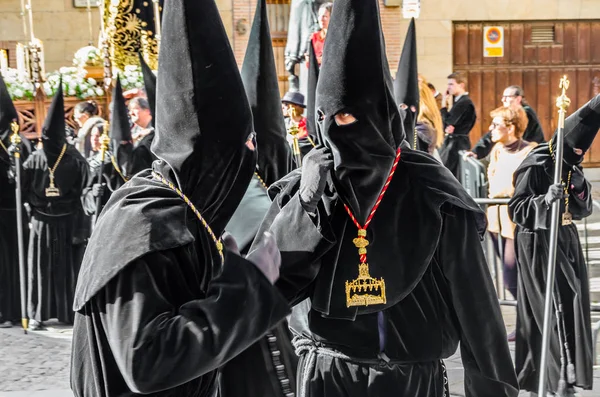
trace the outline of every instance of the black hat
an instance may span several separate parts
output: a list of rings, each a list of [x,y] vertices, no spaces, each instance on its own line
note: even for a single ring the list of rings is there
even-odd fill
[[[64,144],[66,143],[66,128],[62,82],[62,78],[61,76],[59,83],[58,89],[50,105],[42,130],[43,149],[49,160],[56,159],[60,153]]]
[[[12,133],[11,128],[11,122],[18,120],[18,114],[9,93],[5,83],[1,74],[0,75],[0,140],[3,140]]]
[[[304,102],[305,98],[303,94],[299,92],[295,91],[289,91],[284,94],[284,96],[281,100],[282,103],[290,103],[299,106],[303,108],[307,108]]]
[[[220,235],[243,196],[255,170],[257,154],[246,147],[246,142],[252,135],[252,116],[240,75],[239,70],[217,7],[213,0],[171,0],[166,2],[162,17],[163,27],[158,69],[156,114],[154,118],[155,134],[151,149],[158,159],[153,165],[154,170],[173,182],[187,195],[210,225],[216,235]]]
[[[397,150],[404,138],[402,123],[392,92],[391,79],[387,62],[377,0],[336,0],[331,16],[317,88],[316,103],[320,132],[326,145],[331,148],[334,161],[334,184],[343,201],[350,207],[359,222],[364,223],[384,185],[396,156]],[[337,125],[335,115],[349,112],[357,119],[349,125]]]
[[[139,58],[144,82],[144,87],[148,101],[152,117],[155,118],[156,106],[156,77],[146,62],[141,53],[138,53]]]
[[[408,143],[412,146],[415,131],[416,119],[419,112],[419,105],[420,97],[419,93],[418,72],[417,59],[416,36],[415,20],[412,18],[408,29],[393,86],[395,100],[398,105],[404,104],[407,106],[407,110],[402,110],[404,123],[404,129],[406,133]],[[415,108],[415,113],[410,110],[411,106]]]
[[[289,145],[286,140],[286,132],[285,123],[279,102],[279,84],[275,63],[265,0],[258,0],[257,6],[246,52],[241,71],[241,76],[252,112],[254,127],[256,134],[258,157],[258,173],[268,186],[280,179],[290,171],[292,160]]]
[[[110,117],[110,137],[112,144],[112,151],[120,166],[127,163],[128,159],[122,155],[121,150],[123,145],[133,145],[130,143],[126,144],[122,144],[122,142],[128,142],[132,140],[131,130],[128,113],[128,109],[123,96],[122,86],[119,78],[117,78],[115,86],[113,90],[111,108],[112,109]]]
[[[564,158],[566,162],[573,165],[578,164],[582,161],[585,153],[591,146],[597,133],[600,128],[600,93],[580,108],[574,113],[566,118],[564,128]],[[584,152],[579,156],[574,153],[572,149],[580,149]]]

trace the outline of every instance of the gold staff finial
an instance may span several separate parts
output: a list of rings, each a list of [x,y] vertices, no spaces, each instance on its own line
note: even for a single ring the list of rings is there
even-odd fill
[[[13,120],[11,123],[11,129],[13,133],[10,139],[11,143],[16,149],[13,154],[16,157],[20,157],[20,151],[19,153],[20,144],[22,143],[22,139],[20,138],[19,131],[19,126],[17,122]]]
[[[104,130],[100,138],[101,150],[100,148],[101,156],[101,161],[104,162],[105,154],[108,150],[110,142],[110,139],[108,135],[109,124],[107,120],[104,124]]]
[[[570,98],[566,97],[566,92],[569,87],[570,83],[566,75],[564,75],[560,81],[559,86],[562,90],[561,94],[556,100],[556,105],[559,109],[559,112],[563,115],[562,119],[559,115],[559,127],[564,128],[564,115],[571,102]]]

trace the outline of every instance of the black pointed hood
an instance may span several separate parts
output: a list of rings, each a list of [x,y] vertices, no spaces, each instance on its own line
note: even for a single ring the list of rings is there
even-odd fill
[[[156,83],[157,79],[155,75],[150,68],[143,57],[141,53],[138,53],[142,72],[144,82],[144,86],[150,108],[151,113],[153,118],[155,118],[156,106]],[[154,120],[153,123],[154,126]]]
[[[320,132],[327,146],[331,148],[334,159],[334,183],[342,198],[351,208],[360,223],[364,223],[384,185],[396,156],[396,151],[404,138],[401,119],[391,91],[389,68],[386,62],[385,49],[377,0],[336,0],[331,17],[317,89],[316,101]],[[350,113],[358,120],[350,125],[338,126],[333,118],[337,113]]]
[[[158,159],[153,165],[154,170],[175,183],[189,197],[212,227],[214,232],[219,235],[235,210],[248,185],[256,165],[255,152],[248,149],[245,144],[252,132],[252,116],[234,56],[217,7],[213,0],[173,0],[166,3],[162,18],[163,26],[157,81],[157,98],[155,124],[156,133],[151,149]]]
[[[564,129],[564,160],[569,164],[576,165],[582,162],[586,151],[590,148],[600,128],[600,95],[597,95],[587,103],[580,108],[575,112],[566,118]],[[583,150],[583,154],[579,156],[572,151],[576,148]]]
[[[414,18],[412,18],[408,29],[393,86],[394,90],[394,97],[398,105],[405,104],[408,108],[400,111],[403,117],[403,123],[409,144],[412,146],[415,132],[416,119],[419,112],[419,103],[420,97],[419,92],[416,39],[416,31]],[[411,106],[415,108],[415,113],[410,110]]]
[[[281,110],[278,78],[275,63],[265,0],[259,0],[257,6],[246,52],[241,71],[241,76],[252,112],[258,150],[258,172],[268,186],[284,176],[291,170],[291,152],[286,139],[286,132],[284,119]]]
[[[121,154],[131,151],[126,149],[132,147],[132,137],[128,113],[128,109],[123,96],[122,87],[119,76],[116,81],[112,96],[110,123],[110,137],[113,150],[113,154],[118,160],[119,166],[122,166],[130,160]],[[121,142],[129,142],[124,144]]]
[[[309,50],[309,61],[307,85],[306,105],[307,131],[309,135],[316,138],[319,144],[324,144],[323,140],[317,130],[316,120],[316,91],[319,75],[319,67],[312,42],[308,44]]]
[[[0,75],[0,140],[4,141],[6,138],[12,134],[11,126],[12,120],[18,120],[18,114],[8,91],[7,87],[1,74]]]
[[[42,130],[43,149],[51,164],[57,158],[61,151],[63,146],[66,142],[66,127],[64,107],[64,103],[62,83],[62,77],[59,82],[59,85],[48,111]]]

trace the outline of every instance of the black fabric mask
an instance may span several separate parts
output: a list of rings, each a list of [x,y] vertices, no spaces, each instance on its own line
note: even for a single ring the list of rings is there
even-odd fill
[[[317,108],[318,128],[326,145],[331,149],[334,157],[334,183],[345,203],[349,205],[359,223],[364,224],[384,185],[396,156],[396,150],[404,138],[402,123],[392,92],[391,76],[385,53],[385,45],[379,15],[377,0],[336,0],[331,16],[327,39],[325,43],[323,61],[318,81],[316,103]],[[350,113],[358,120],[350,125],[339,126],[335,123],[334,116],[339,113]]]
[[[396,104],[392,101],[375,106],[368,104],[363,104],[359,110],[345,109],[343,113],[351,113],[357,120],[351,124],[345,125],[337,125],[334,117],[338,112],[325,113],[323,109],[318,109],[318,114],[323,115],[328,114],[318,122],[318,127],[326,145],[332,150],[334,161],[334,184],[345,202],[349,205],[358,221],[364,224],[378,197],[384,185],[396,156],[397,144],[394,137],[401,136],[402,129],[399,114],[393,111]]]

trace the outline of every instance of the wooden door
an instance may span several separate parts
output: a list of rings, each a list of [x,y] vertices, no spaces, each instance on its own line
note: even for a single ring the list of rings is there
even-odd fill
[[[546,139],[551,138],[557,126],[558,112],[555,101],[560,92],[559,80],[565,74],[570,81],[570,87],[566,95],[571,99],[570,114],[586,103],[594,95],[600,92],[600,21],[592,20],[560,21],[519,21],[455,22],[453,26],[453,70],[465,73],[468,79],[468,90],[475,105],[478,117],[477,122],[471,133],[471,140],[473,144],[486,132],[491,122],[490,111],[501,105],[502,92],[508,85],[519,85],[523,87],[527,100],[539,117]],[[487,58],[483,56],[483,30],[485,26],[504,26],[504,56],[497,58]],[[596,139],[586,156],[585,166],[600,166],[600,139]]]
[[[279,82],[280,96],[283,96],[288,90],[289,85],[288,78],[288,74],[285,68],[285,60],[284,53],[287,41],[287,32],[289,23],[290,5],[291,0],[267,0],[267,9],[275,60]]]

